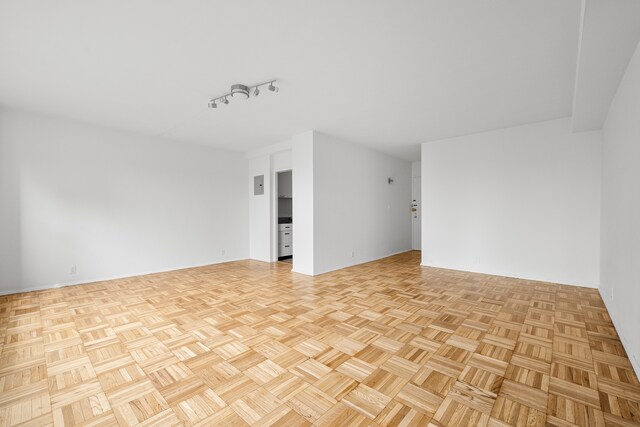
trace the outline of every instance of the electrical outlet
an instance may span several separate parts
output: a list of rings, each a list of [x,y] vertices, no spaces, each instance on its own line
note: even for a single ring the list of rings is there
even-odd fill
[[[68,274],[73,275],[77,274],[77,267],[78,266],[74,265],[70,267],[70,273]]]

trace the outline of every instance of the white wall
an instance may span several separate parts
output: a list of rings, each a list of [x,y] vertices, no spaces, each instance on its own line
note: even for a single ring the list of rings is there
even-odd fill
[[[301,134],[294,135],[292,141],[293,201],[293,264],[292,271],[309,275],[314,275],[314,131],[309,131]]]
[[[609,110],[603,130],[603,170],[602,193],[601,281],[600,290],[627,352],[635,368],[636,373],[640,377],[640,311],[638,307],[640,300],[640,46],[639,44],[622,80]]]
[[[549,121],[422,144],[422,253],[424,265],[593,287],[599,284],[601,145],[601,131],[571,134],[570,118]]]
[[[411,199],[411,163],[378,152],[315,132],[313,146],[313,163],[314,275],[377,259],[411,249],[410,203]],[[297,211],[297,193],[294,189],[294,224],[299,221],[300,215]],[[294,263],[299,249],[294,242]],[[298,168],[294,163],[294,176],[297,180]],[[389,176],[395,181],[391,184],[387,183]],[[297,223],[294,227],[294,237],[298,230]]]
[[[411,176],[414,177],[420,177],[422,172],[421,166],[421,162],[419,161],[415,161],[411,163]]]
[[[279,151],[272,154],[272,169],[274,174],[280,171],[292,170],[292,156],[291,145],[287,149],[283,151]]]
[[[421,202],[421,176],[422,170],[420,161],[414,161],[411,165],[412,172],[411,174],[412,178],[411,189],[412,209],[414,208],[413,203],[415,199],[416,212],[411,211],[412,241],[412,250],[422,250],[421,239],[421,213],[422,209]]]
[[[251,259],[267,262],[277,261],[277,195],[275,191],[277,186],[276,175],[277,171],[291,170],[291,140],[286,140],[279,143],[267,146],[260,149],[247,153],[246,157],[249,161],[249,189],[248,193],[249,201],[249,251]],[[264,195],[254,195],[253,184],[255,175],[264,175]]]
[[[252,259],[267,262],[271,262],[271,228],[272,218],[271,199],[272,185],[271,160],[269,155],[264,155],[249,159],[249,184],[247,193],[249,198],[249,257]],[[264,181],[264,193],[259,195],[254,195],[254,177],[262,174]]]
[[[239,154],[220,151],[205,147],[180,143],[8,110],[0,110],[0,269],[0,293],[4,293],[175,269],[244,258],[248,255],[248,209],[246,192],[247,161]],[[77,275],[69,274],[73,265],[77,266]]]

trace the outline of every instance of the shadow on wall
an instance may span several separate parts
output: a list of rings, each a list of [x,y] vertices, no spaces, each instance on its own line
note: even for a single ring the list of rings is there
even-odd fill
[[[14,157],[10,151],[12,147],[6,142],[7,138],[0,134],[0,293],[4,294],[20,289],[22,285],[21,273],[22,269],[21,206],[20,196],[21,192],[21,176],[17,166],[10,160]]]

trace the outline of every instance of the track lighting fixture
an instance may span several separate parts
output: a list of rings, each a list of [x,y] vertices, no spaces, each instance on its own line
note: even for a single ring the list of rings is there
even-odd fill
[[[275,79],[251,86],[240,84],[233,84],[229,93],[220,96],[209,100],[208,107],[211,108],[218,108],[217,102],[225,105],[230,103],[228,97],[230,97],[234,100],[241,99],[248,99],[253,89],[253,97],[257,97],[260,93],[260,87],[268,85],[267,89],[272,92],[277,93],[280,89],[273,84],[277,81]]]

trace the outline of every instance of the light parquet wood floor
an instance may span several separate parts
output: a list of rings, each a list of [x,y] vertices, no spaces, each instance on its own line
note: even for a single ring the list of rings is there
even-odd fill
[[[640,386],[597,290],[422,267],[417,252],[411,252],[313,278],[291,273],[289,265],[244,261],[90,284],[0,297],[0,424],[5,425],[266,425],[301,426],[307,425],[560,426],[638,425],[640,421]]]

